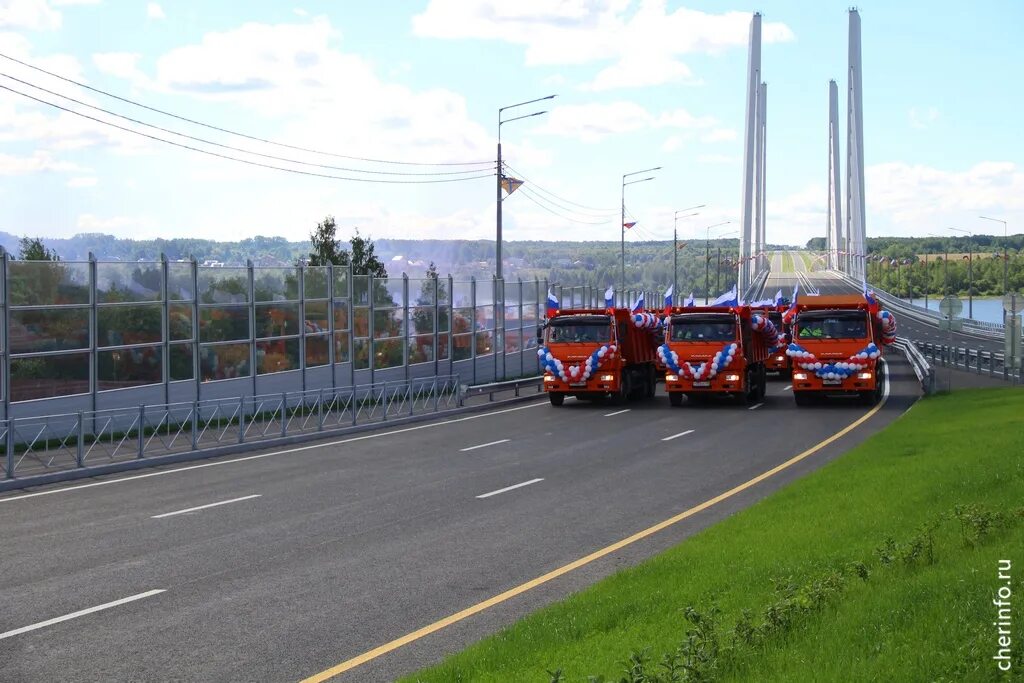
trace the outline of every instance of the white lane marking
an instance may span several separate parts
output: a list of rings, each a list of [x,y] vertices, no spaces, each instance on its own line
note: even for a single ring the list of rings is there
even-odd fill
[[[184,514],[210,508],[261,497],[260,493],[223,501],[213,503],[176,511],[154,515],[150,518],[157,519]]]
[[[505,443],[510,441],[510,439],[504,439],[477,445],[460,449],[460,452],[465,452],[500,444]]]
[[[748,410],[755,410],[763,406],[765,404],[762,402],[749,407]]]
[[[497,490],[476,496],[477,499],[482,499],[497,495],[502,493],[544,481],[544,478],[536,478],[531,480],[510,486]]]
[[[165,592],[165,589],[156,589],[82,610],[27,626],[5,632],[0,634],[0,640],[69,620],[145,598]]]
[[[489,412],[423,425],[344,439],[249,456],[165,470],[139,475],[61,488],[4,498],[0,498],[0,503],[15,501],[34,497],[74,491],[95,487],[205,468],[237,463],[274,456],[340,445],[365,440],[442,426],[500,414],[548,405],[548,402],[538,402],[529,405]]]
[[[662,441],[669,441],[677,438],[683,436],[693,433],[695,430],[691,429],[680,433],[663,438]]]
[[[792,384],[788,385],[781,390],[780,393],[783,393],[792,389]]]
[[[615,416],[629,412],[630,412],[631,409],[626,408],[628,409],[625,409],[614,412],[607,414],[604,415],[604,417],[610,417]]]

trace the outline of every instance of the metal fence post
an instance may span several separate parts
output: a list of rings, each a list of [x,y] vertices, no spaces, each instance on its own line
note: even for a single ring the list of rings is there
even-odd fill
[[[476,296],[476,283],[475,276],[471,276],[470,283],[470,297],[471,301],[472,317],[470,321],[471,359],[473,384],[477,384],[477,372],[476,363],[477,359],[476,328],[477,303]]]
[[[164,391],[164,404],[170,404],[169,386],[170,382],[170,334],[169,311],[169,266],[166,254],[160,253],[161,275],[160,293],[161,299],[161,328],[162,350],[161,369]]]
[[[280,410],[281,422],[281,438],[287,435],[287,396],[286,392],[281,392],[281,406]]]
[[[137,457],[140,458],[144,457],[145,435],[145,404],[139,404],[138,425],[138,448]]]
[[[301,384],[301,390],[306,392],[307,386],[306,339],[306,326],[307,314],[305,284],[305,267],[301,262],[298,266],[298,291],[300,315],[299,320],[299,361]]]
[[[84,467],[84,439],[85,435],[84,422],[84,415],[82,411],[78,411],[77,416],[78,429],[76,459],[76,466],[80,468]]]
[[[6,454],[5,471],[5,477],[9,479],[14,478],[14,473],[15,425],[15,420],[11,418],[6,418],[5,448]]]
[[[447,308],[448,320],[448,327],[447,336],[448,374],[450,376],[454,374],[454,279],[450,273],[448,276],[448,304]]]
[[[193,401],[191,420],[191,426],[192,448],[193,451],[198,449],[198,445],[199,405],[198,401]]]
[[[322,431],[324,424],[324,414],[323,410],[324,396],[324,390],[322,386],[319,391],[318,412],[318,431]],[[332,339],[332,345],[333,343],[333,337]],[[332,373],[333,375],[333,368]]]
[[[404,376],[407,382],[410,376],[409,333],[409,277],[404,271],[402,275],[403,285],[403,319],[401,324],[403,349],[402,355],[404,368]]]
[[[251,385],[254,398],[258,393],[257,384],[257,366],[255,318],[256,316],[255,297],[254,276],[254,266],[252,260],[250,259],[246,262],[248,285],[247,293],[249,322],[248,329],[248,337]]]
[[[244,443],[245,425],[244,396],[239,396],[238,421],[239,426],[238,443]],[[255,399],[254,396],[254,412],[256,408]]]

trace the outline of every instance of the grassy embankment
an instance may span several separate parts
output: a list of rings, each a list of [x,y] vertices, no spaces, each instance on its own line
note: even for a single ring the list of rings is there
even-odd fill
[[[636,567],[621,572],[540,611],[406,681],[610,681],[734,680],[738,681],[967,680],[1021,680],[1024,676],[1024,641],[1020,625],[1024,590],[1024,390],[997,389],[960,392],[924,400],[894,424],[837,460],[758,503]],[[1014,672],[1007,679],[995,668],[998,640],[993,599],[1000,585],[998,561],[1012,560]],[[691,677],[667,678],[671,662],[691,666]]]
[[[787,251],[781,252],[782,256],[782,273],[790,273],[795,272],[794,261],[791,253]]]

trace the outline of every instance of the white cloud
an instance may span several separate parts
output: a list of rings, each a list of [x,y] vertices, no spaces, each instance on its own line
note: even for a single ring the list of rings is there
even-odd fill
[[[588,143],[596,142],[610,135],[660,128],[699,129],[714,126],[717,121],[711,117],[696,117],[682,109],[653,114],[635,102],[620,101],[606,104],[592,104],[559,106],[552,109],[546,122],[535,131],[543,134],[573,137]]]
[[[55,160],[49,152],[43,151],[36,151],[31,157],[19,157],[0,153],[0,176],[7,176],[22,175],[43,172],[80,172],[85,169],[71,162]]]
[[[732,129],[717,128],[710,131],[701,137],[701,141],[705,143],[710,143],[726,141],[732,141],[736,140],[738,136],[736,131]]]
[[[150,19],[159,20],[164,20],[166,16],[163,9],[158,3],[150,2],[147,6],[147,15]]]
[[[0,29],[10,28],[34,30],[38,31],[60,29],[62,22],[61,13],[51,8],[47,0],[0,0]]]
[[[53,5],[58,7],[69,6],[92,6],[101,4],[104,0],[53,0]]]
[[[98,184],[98,178],[91,176],[83,176],[69,179],[66,185],[70,188],[82,188],[93,187]]]
[[[677,150],[683,145],[684,141],[683,137],[678,135],[672,135],[665,140],[660,149],[665,152],[672,152]]]
[[[293,13],[297,16],[304,18],[307,18],[309,15],[308,11],[302,8],[294,8]]]
[[[936,107],[931,106],[922,111],[916,107],[912,107],[908,112],[908,120],[911,127],[918,129],[924,129],[929,127],[940,118],[940,112]]]
[[[676,58],[688,54],[718,52],[747,45],[751,15],[745,12],[714,14],[683,8],[668,12],[665,0],[643,0],[636,9],[629,0],[523,0],[513,3],[502,0],[432,0],[427,8],[413,19],[414,33],[419,36],[452,39],[498,40],[524,46],[526,65],[574,65],[609,61],[618,62],[603,70],[587,88],[598,90],[636,85],[634,78],[643,79],[641,85],[656,85],[672,82],[695,82],[689,68]],[[765,44],[794,40],[793,32],[783,23],[762,22],[762,39]]]
[[[104,218],[88,213],[79,215],[76,225],[77,229],[89,232],[100,232],[115,233],[129,231],[129,234],[136,235],[149,229],[155,224],[151,218],[140,216],[115,216]]]
[[[145,82],[147,78],[138,65],[141,55],[137,53],[97,53],[92,56],[93,62],[102,73],[139,83]]]

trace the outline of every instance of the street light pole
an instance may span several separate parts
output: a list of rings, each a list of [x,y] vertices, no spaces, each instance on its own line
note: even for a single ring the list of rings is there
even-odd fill
[[[1007,221],[1001,219],[982,216],[978,218],[995,222],[1002,223],[1004,228],[1004,242],[1003,265],[1004,263],[1003,274],[1004,296],[1009,292],[1008,287],[1008,266],[1007,231]],[[1005,324],[1006,313],[1004,309],[1004,326]]]
[[[709,271],[710,255],[709,248],[710,230],[713,228],[728,224],[729,224],[733,221],[725,221],[720,223],[714,224],[706,227],[706,234],[705,273],[705,305],[708,305],[709,299]]]
[[[973,267],[973,233],[968,230],[949,226],[948,230],[964,233],[968,234],[968,245],[969,249],[968,264],[968,283],[969,305],[968,318],[973,319],[973,277],[972,273]]]
[[[497,147],[496,184],[496,269],[495,274],[498,280],[503,280],[502,251],[502,225],[503,221],[502,210],[503,199],[502,194],[503,166],[502,161],[501,126],[505,123],[541,115],[548,112],[542,111],[502,120],[502,111],[546,100],[552,99],[558,95],[550,95],[545,97],[506,106],[498,109]]]
[[[658,170],[663,168],[659,166],[625,174],[622,176],[621,197],[620,227],[621,237],[621,251],[620,255],[621,273],[621,291],[626,292],[625,282],[624,247],[625,223],[625,214],[624,191],[627,185],[653,180],[654,176],[626,182],[626,178],[633,176]]]
[[[696,209],[705,207],[707,205],[699,205],[674,211],[673,251],[673,293],[678,297],[678,236],[677,225],[679,214]],[[686,218],[696,216],[700,212],[694,212],[682,217]]]

